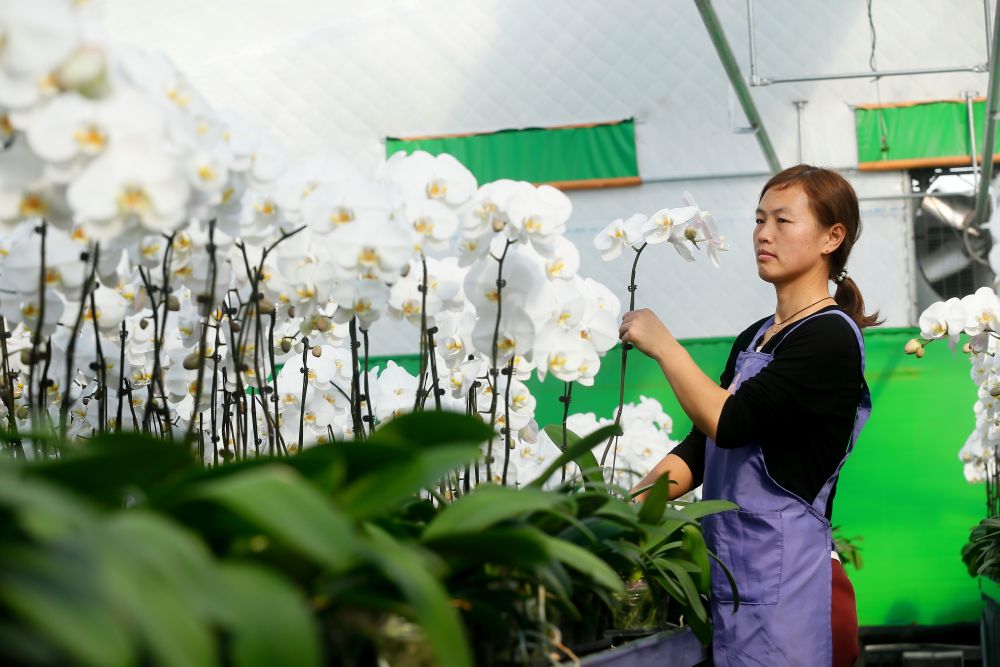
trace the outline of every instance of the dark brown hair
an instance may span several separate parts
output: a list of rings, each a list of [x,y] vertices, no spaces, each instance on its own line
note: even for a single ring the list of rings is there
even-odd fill
[[[845,267],[849,256],[862,231],[858,199],[852,186],[839,174],[830,170],[809,165],[799,164],[777,173],[762,188],[760,200],[769,189],[782,189],[796,185],[802,188],[808,199],[812,211],[821,226],[828,228],[839,222],[846,228],[845,236],[839,247],[829,255],[829,278],[833,281]],[[858,286],[849,275],[838,284],[834,297],[839,306],[855,321],[859,328],[876,326],[882,323],[877,312],[866,316],[864,310],[864,300]]]

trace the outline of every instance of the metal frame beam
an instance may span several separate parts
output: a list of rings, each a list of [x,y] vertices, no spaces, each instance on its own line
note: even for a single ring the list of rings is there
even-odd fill
[[[742,75],[714,8],[709,0],[694,0],[710,37],[746,116],[755,134],[772,174],[781,170],[780,163],[746,83]]]
[[[762,77],[757,74],[757,64],[756,41],[753,0],[746,0],[747,8],[750,51],[750,85],[755,87],[775,84],[859,78],[874,78],[962,72],[982,73],[988,71],[989,63],[978,63],[970,65],[932,68],[856,72],[798,77]],[[989,18],[989,0],[983,0],[985,20],[985,32],[987,43],[987,58],[989,61],[990,53],[991,26]]]
[[[998,77],[998,67],[997,48],[1000,41],[1000,2],[998,2],[993,22],[993,31],[989,57],[989,78],[987,104],[984,119],[984,139],[982,145],[982,166],[977,195],[974,221],[979,224],[985,222],[985,217],[987,213],[989,194],[993,171],[993,160],[997,121],[1000,116],[997,109],[1000,104],[1000,77]]]

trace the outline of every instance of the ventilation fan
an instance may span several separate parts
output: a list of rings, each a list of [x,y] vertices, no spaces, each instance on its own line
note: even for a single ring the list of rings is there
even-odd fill
[[[975,199],[975,178],[973,174],[935,170],[931,173],[914,176],[915,185],[927,185],[923,190],[926,194],[918,200],[914,222],[915,257],[917,268],[917,299],[919,312],[935,301],[967,295],[982,285],[992,285],[994,278],[988,259],[992,243],[988,225],[978,224],[974,221]]]

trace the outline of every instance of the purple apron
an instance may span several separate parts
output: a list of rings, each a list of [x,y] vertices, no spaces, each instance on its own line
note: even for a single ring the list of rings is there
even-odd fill
[[[705,517],[701,520],[707,544],[730,570],[736,582],[741,605],[736,613],[732,611],[732,593],[726,576],[713,559],[711,572],[714,664],[720,667],[831,666],[832,660],[831,595],[831,526],[825,515],[827,502],[840,471],[870,414],[871,396],[865,380],[846,454],[811,504],[781,487],[769,476],[759,442],[733,449],[718,448],[713,440],[707,439],[703,499],[725,499],[736,503],[740,509]],[[753,351],[754,343],[773,321],[773,316],[762,325],[746,351],[739,352],[729,392],[735,393],[743,381],[759,373],[773,358],[773,354]],[[861,351],[862,372],[866,361],[861,331],[844,311],[834,310],[814,314],[794,324],[785,337],[810,318],[827,315],[844,317],[854,329]]]

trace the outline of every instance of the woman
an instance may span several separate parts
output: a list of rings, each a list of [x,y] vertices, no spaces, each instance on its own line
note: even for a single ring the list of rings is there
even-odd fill
[[[856,609],[853,590],[832,547],[830,518],[839,473],[872,409],[865,379],[862,328],[878,324],[877,315],[865,315],[862,295],[845,268],[860,229],[859,205],[852,187],[836,172],[800,164],[771,177],[761,192],[753,237],[759,277],[775,286],[776,312],[749,326],[736,340],[718,386],[703,373],[655,314],[645,309],[625,314],[619,336],[656,360],[694,426],[690,434],[635,487],[645,487],[665,473],[673,480],[672,499],[703,483],[703,498],[733,500],[741,509],[704,518],[703,527],[707,543],[728,567],[736,581],[741,606],[733,613],[731,588],[723,572],[712,562],[713,657],[715,665],[852,665],[858,654]],[[830,280],[836,283],[835,296],[828,294]]]

